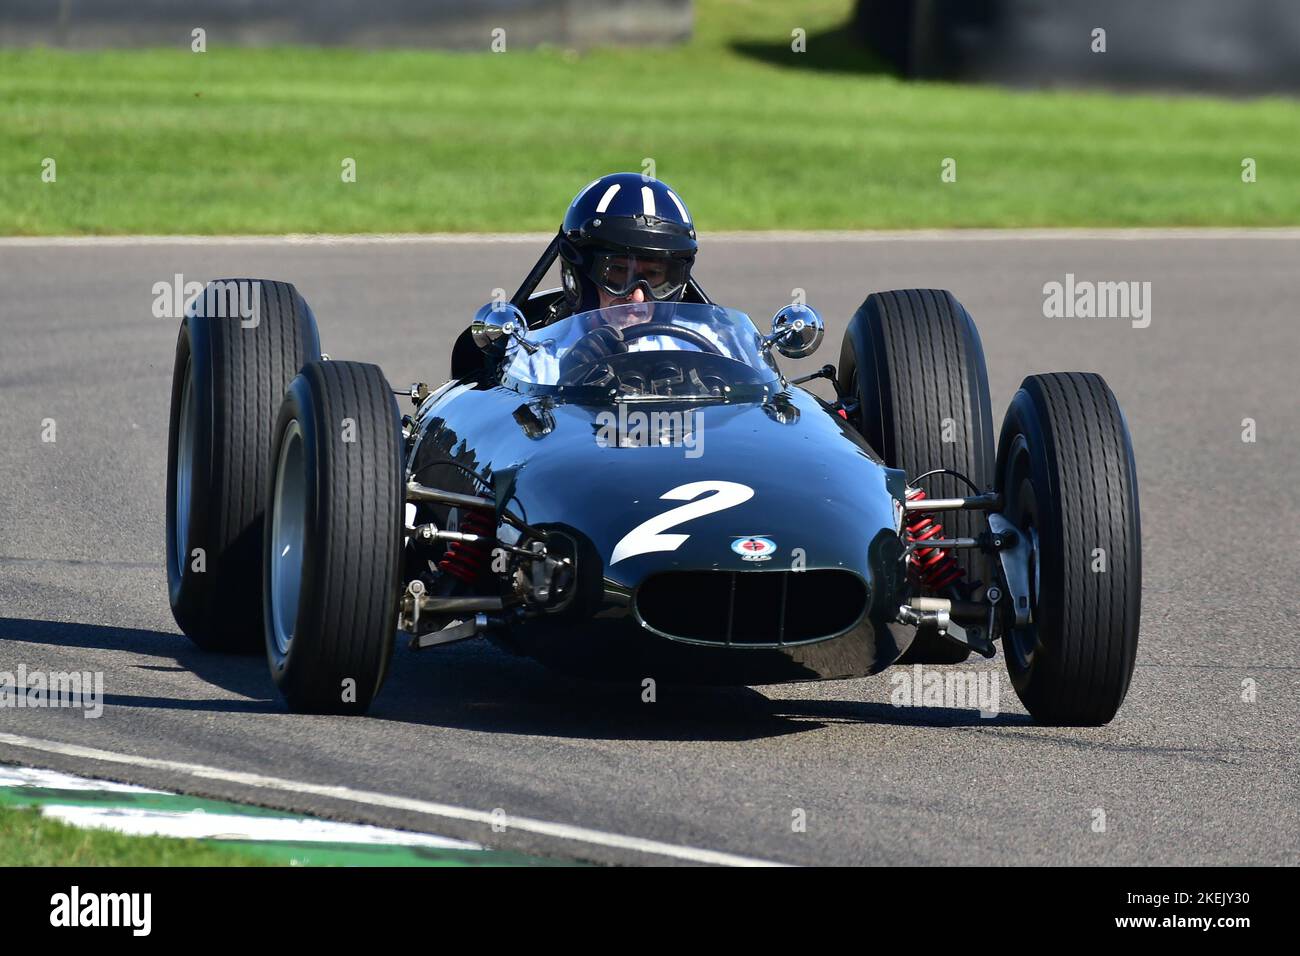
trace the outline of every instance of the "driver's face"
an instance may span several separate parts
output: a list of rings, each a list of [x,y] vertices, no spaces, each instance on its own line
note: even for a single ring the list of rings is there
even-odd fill
[[[612,296],[603,289],[598,289],[599,305],[602,309],[620,305],[637,304],[646,302],[646,297],[642,288],[638,285],[630,294],[623,296]],[[628,310],[626,321],[620,321],[616,323],[621,327],[645,320],[645,316],[637,314],[642,310]]]
[[[605,260],[603,270],[608,284],[616,288],[625,288],[633,280],[639,278],[645,280],[651,289],[661,288],[667,280],[670,267],[669,262],[661,256],[648,255],[632,257],[628,256],[612,256]]]

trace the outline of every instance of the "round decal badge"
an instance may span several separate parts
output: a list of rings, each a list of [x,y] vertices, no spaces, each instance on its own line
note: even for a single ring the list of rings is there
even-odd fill
[[[731,545],[731,549],[747,561],[768,561],[777,550],[775,542],[769,538],[761,536],[748,536],[736,538]]]

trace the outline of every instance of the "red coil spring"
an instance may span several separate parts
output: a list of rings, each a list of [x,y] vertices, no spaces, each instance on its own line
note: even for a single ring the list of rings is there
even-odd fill
[[[915,583],[926,589],[939,590],[963,578],[965,573],[949,550],[936,548],[918,548],[909,556],[909,569]],[[930,513],[912,512],[905,527],[910,540],[914,542],[944,537],[942,525],[936,522]],[[922,489],[914,489],[907,492],[907,499],[911,501],[922,500],[927,496]]]
[[[474,584],[488,567],[491,554],[492,542],[495,537],[495,524],[486,512],[476,509],[463,511],[459,529],[462,533],[479,535],[481,540],[475,542],[454,541],[449,544],[438,566],[440,570],[453,576],[467,584]]]

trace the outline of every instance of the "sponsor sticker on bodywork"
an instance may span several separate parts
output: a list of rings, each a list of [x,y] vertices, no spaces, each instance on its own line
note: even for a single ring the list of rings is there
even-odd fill
[[[760,536],[737,537],[732,543],[731,547],[733,551],[747,561],[768,561],[777,550],[776,543],[769,538]]]

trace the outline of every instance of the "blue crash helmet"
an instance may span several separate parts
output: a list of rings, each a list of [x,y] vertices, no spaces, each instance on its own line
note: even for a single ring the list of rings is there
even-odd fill
[[[628,296],[639,286],[650,301],[678,301],[689,280],[697,249],[695,232],[689,212],[679,196],[663,182],[635,173],[616,173],[604,176],[583,188],[572,201],[562,223],[559,248],[564,292],[573,313],[600,308],[598,288],[615,297]]]

